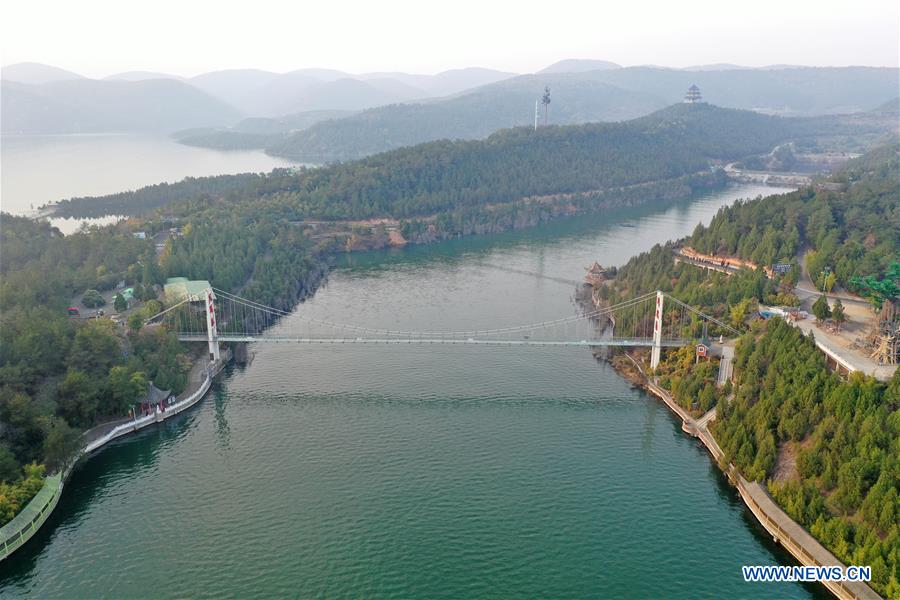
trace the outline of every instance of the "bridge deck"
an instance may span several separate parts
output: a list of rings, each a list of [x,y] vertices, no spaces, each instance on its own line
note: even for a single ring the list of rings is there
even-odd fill
[[[551,340],[499,340],[495,339],[411,338],[309,338],[282,336],[252,336],[219,334],[216,339],[220,342],[239,342],[244,343],[255,342],[309,344],[347,344],[378,345],[393,344],[398,345],[419,344],[510,346],[564,346],[587,347],[603,346],[612,347],[650,347],[654,344],[652,338],[617,338],[582,340],[555,341]],[[208,342],[207,336],[186,334],[179,334],[180,341]],[[690,340],[663,340],[661,345],[665,347],[677,347],[689,344]]]

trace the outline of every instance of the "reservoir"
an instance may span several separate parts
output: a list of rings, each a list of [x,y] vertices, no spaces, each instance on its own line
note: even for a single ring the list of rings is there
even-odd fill
[[[182,145],[167,137],[135,134],[86,134],[74,135],[3,136],[0,157],[2,164],[2,211],[16,214],[28,214],[44,204],[74,197],[102,195],[125,191],[163,182],[176,182],[188,176],[197,177],[212,175],[269,171],[274,168],[292,166],[287,160],[269,156],[260,151],[220,151]],[[83,220],[54,219],[53,223],[65,233],[75,231]],[[112,219],[97,219],[96,223],[105,224]]]
[[[55,513],[32,541],[0,565],[0,596],[55,598],[129,597],[528,598],[821,598],[825,589],[793,584],[744,584],[740,565],[791,564],[791,558],[764,533],[696,440],[685,435],[663,404],[633,387],[585,349],[421,346],[303,346],[258,344],[250,365],[230,367],[201,404],[183,416],[110,446],[75,471]],[[698,222],[708,222],[721,205],[778,190],[742,185],[675,204],[620,210],[508,234],[341,257],[326,284],[294,314],[379,328],[472,329],[536,322],[574,314],[573,288],[558,279],[580,279],[590,261],[615,266],[654,244],[690,233]]]

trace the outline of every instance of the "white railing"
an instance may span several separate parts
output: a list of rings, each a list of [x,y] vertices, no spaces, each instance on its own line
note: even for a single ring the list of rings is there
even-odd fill
[[[158,409],[152,414],[143,416],[117,426],[101,437],[88,443],[81,451],[81,455],[89,454],[122,435],[139,430],[153,423],[158,422],[175,415],[190,407],[203,397],[210,387],[212,380],[209,368],[207,368],[201,386],[193,393],[186,398],[166,407],[163,412]]]

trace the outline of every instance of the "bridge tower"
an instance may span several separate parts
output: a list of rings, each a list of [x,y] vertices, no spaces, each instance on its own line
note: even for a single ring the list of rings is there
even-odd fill
[[[205,292],[205,307],[207,326],[207,331],[210,361],[218,361],[220,358],[219,344],[217,338],[216,320],[214,303],[215,295],[212,289],[208,288]]]
[[[654,321],[653,343],[651,357],[651,368],[656,369],[659,365],[661,353],[662,331],[662,326],[664,299],[664,295],[662,291],[657,291]]]

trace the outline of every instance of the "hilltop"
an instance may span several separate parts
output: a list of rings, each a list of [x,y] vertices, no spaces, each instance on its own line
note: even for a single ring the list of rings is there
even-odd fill
[[[681,100],[685,90],[692,84],[699,85],[705,97],[717,105],[786,116],[806,116],[860,112],[895,96],[900,80],[897,69],[870,69],[866,68],[705,71],[697,72],[640,67],[598,70],[576,73],[552,72],[521,76],[482,87],[465,94],[436,101],[393,105],[371,109],[358,114],[317,124],[303,131],[272,136],[263,147],[271,154],[303,162],[320,163],[358,158],[381,151],[438,139],[481,139],[502,128],[531,125],[534,119],[534,104],[546,86],[551,88],[550,123],[563,125],[602,121],[622,121],[642,116]]]
[[[783,118],[701,104],[677,104],[642,118],[625,122],[501,130],[480,141],[437,141],[377,154],[361,160],[315,169],[277,170],[268,175],[225,176],[195,179],[97,198],[78,198],[58,204],[57,215],[82,217],[109,214],[138,214],[175,202],[201,197],[228,197],[231,204],[242,201],[277,203],[291,219],[306,216],[333,218],[409,217],[462,207],[517,201],[527,197],[557,194],[585,193],[616,187],[666,180],[709,170],[710,161],[732,160],[766,151],[787,140],[812,138],[835,127],[831,118],[809,119]]]

